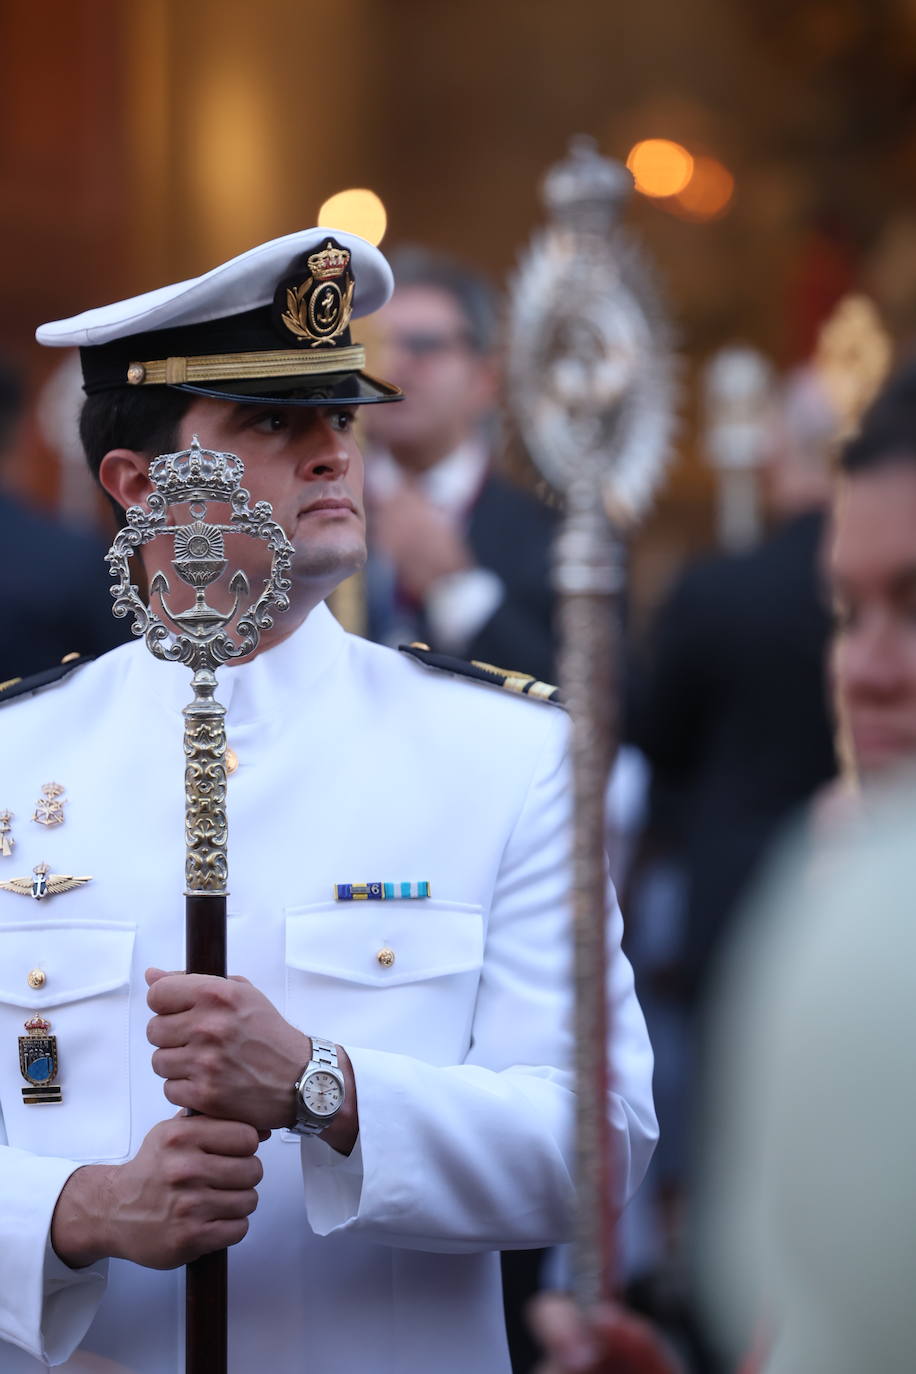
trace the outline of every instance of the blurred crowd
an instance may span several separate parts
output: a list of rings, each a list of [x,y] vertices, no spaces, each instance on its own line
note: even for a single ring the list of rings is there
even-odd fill
[[[883,782],[916,760],[916,367],[903,363],[874,398],[875,374],[851,416],[814,362],[770,383],[741,488],[719,473],[731,518],[722,525],[725,547],[685,567],[659,605],[649,635],[627,650],[625,734],[608,790],[608,848],[627,923],[627,947],[654,1046],[661,1139],[647,1182],[619,1224],[623,1308],[581,1319],[560,1301],[539,1307],[530,1326],[526,1304],[542,1286],[564,1280],[562,1258],[531,1251],[503,1257],[507,1317],[515,1374],[535,1368],[546,1342],[550,1370],[682,1370],[854,1371],[916,1368],[907,1283],[916,1221],[911,1204],[912,924],[908,919],[910,800],[905,792],[875,803]],[[398,289],[377,318],[376,370],[406,391],[403,404],[364,408],[371,549],[368,565],[334,604],[349,627],[387,644],[421,641],[440,651],[556,680],[556,645],[549,559],[558,510],[508,478],[502,459],[500,337],[494,288],[463,264],[415,247],[391,255]],[[110,616],[102,535],[32,511],[8,490],[0,496],[0,566],[3,590],[0,681],[44,670],[71,653],[99,654],[126,636]],[[0,457],[7,472],[22,458],[20,386],[8,368],[0,372]],[[786,855],[778,881],[767,875],[777,854]]]

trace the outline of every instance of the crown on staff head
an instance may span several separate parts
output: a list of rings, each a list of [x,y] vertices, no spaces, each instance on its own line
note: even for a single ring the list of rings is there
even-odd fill
[[[241,458],[231,453],[214,451],[202,448],[196,434],[189,449],[175,453],[160,455],[150,463],[149,476],[159,494],[170,504],[207,498],[228,502],[239,489],[244,473],[244,464]]]
[[[308,268],[314,279],[318,281],[332,278],[338,276],[349,265],[351,254],[329,239],[320,250],[310,255],[307,259]]]

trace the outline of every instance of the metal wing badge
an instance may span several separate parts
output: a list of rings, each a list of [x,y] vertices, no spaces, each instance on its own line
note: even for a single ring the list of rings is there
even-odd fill
[[[43,862],[34,867],[32,877],[22,877],[0,882],[0,889],[39,900],[76,889],[92,881],[91,876],[79,876],[52,874],[48,865]]]
[[[607,1063],[605,793],[618,730],[619,598],[623,588],[625,551],[621,537],[646,509],[666,463],[673,430],[673,364],[665,316],[643,257],[616,222],[633,180],[621,165],[601,157],[590,139],[576,139],[567,159],[550,170],[542,187],[551,222],[533,238],[512,284],[509,315],[509,396],[514,422],[535,465],[563,502],[564,514],[553,557],[553,583],[559,597],[560,685],[571,716],[574,807],[572,921],[575,949],[578,1209],[574,1260],[576,1295],[585,1307],[610,1294],[613,1271],[613,1173],[606,1105],[612,1067]]]

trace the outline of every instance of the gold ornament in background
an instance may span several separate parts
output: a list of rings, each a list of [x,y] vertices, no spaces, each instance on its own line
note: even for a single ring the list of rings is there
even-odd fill
[[[856,433],[864,413],[882,386],[891,367],[893,356],[892,341],[873,301],[863,294],[853,293],[842,298],[821,328],[813,359],[813,365],[826,394],[838,417],[837,443],[841,443]]]

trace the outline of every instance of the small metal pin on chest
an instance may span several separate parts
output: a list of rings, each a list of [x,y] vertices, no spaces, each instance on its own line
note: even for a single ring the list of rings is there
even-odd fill
[[[44,784],[41,788],[41,794],[36,804],[32,820],[41,825],[50,828],[63,824],[65,819],[63,808],[66,803],[64,795],[66,789],[61,784],[54,782]]]
[[[32,877],[22,877],[0,882],[0,889],[39,900],[78,888],[92,881],[91,876],[79,876],[55,874],[51,873],[49,864],[42,862],[33,867]]]

